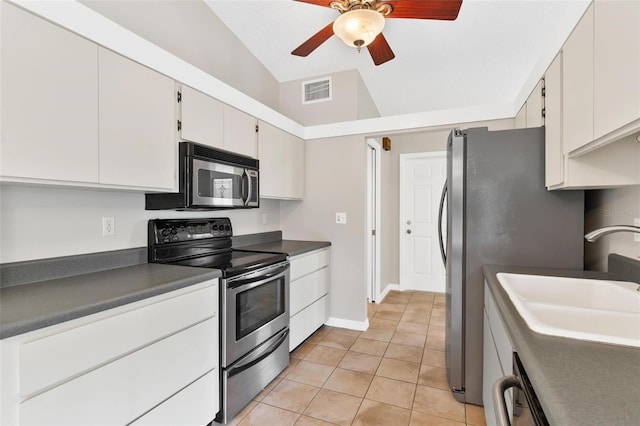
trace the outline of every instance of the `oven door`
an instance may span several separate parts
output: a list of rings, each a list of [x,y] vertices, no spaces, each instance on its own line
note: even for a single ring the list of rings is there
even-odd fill
[[[251,189],[250,178],[245,168],[228,165],[211,161],[205,161],[193,158],[191,166],[191,205],[197,207],[245,207],[251,198]],[[250,170],[248,172],[258,173]]]
[[[224,280],[222,303],[223,326],[222,333],[222,367],[228,367],[235,361],[245,355],[289,325],[289,262],[287,261],[261,269],[251,273]]]

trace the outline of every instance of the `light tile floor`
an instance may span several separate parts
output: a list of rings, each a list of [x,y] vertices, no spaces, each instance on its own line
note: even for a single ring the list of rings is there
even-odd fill
[[[391,291],[381,304],[369,304],[369,329],[364,332],[323,326],[292,353],[290,365],[229,424],[236,425],[370,425],[403,426],[436,425],[440,426],[485,425],[483,407],[458,403],[449,392],[446,376],[444,348],[444,326],[445,310],[444,295],[417,291],[401,292]]]

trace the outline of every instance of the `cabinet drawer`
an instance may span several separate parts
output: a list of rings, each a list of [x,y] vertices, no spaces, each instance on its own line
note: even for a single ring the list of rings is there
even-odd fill
[[[329,260],[330,254],[328,249],[322,249],[324,250],[315,251],[308,254],[297,256],[291,259],[290,281],[293,281],[305,275],[329,265]]]
[[[22,425],[106,425],[127,424],[174,394],[176,390],[183,388],[216,367],[217,361],[217,318],[211,318],[135,352],[72,380],[47,392],[27,400],[20,405],[20,417]]]
[[[290,319],[290,339],[289,350],[292,351],[294,349],[307,338],[316,330],[326,322],[328,318],[328,296],[324,296],[316,302],[302,310]]]
[[[186,294],[182,293],[166,300],[114,315],[107,318],[101,317],[91,323],[25,343],[20,348],[20,395],[24,397],[90,371],[97,366],[102,365],[188,327],[205,319],[210,318],[217,312],[218,298],[217,286],[213,285]]]
[[[294,315],[320,298],[328,293],[328,268],[324,268],[302,277],[290,283],[290,316]]]
[[[219,389],[218,369],[214,369],[149,412],[131,424],[133,426],[201,426],[209,424],[214,418],[219,408],[218,387]]]

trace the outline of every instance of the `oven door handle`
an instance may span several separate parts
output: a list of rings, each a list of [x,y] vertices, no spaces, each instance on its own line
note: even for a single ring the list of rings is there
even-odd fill
[[[493,389],[493,394],[492,394],[496,417],[496,422],[497,426],[511,426],[511,423],[509,419],[507,403],[504,394],[507,389],[514,387],[522,389],[519,379],[514,375],[509,375],[501,378],[494,384]]]
[[[289,334],[289,329],[287,328],[279,333],[280,334],[273,337],[269,340],[265,342],[246,357],[242,359],[229,369],[227,373],[229,378],[234,376],[250,368],[270,355],[279,348],[282,343],[286,340]]]
[[[288,263],[287,265],[280,267],[276,269],[271,272],[254,277],[235,281],[227,281],[227,288],[234,289],[246,285],[263,281],[271,279],[286,272],[287,269],[290,269]]]

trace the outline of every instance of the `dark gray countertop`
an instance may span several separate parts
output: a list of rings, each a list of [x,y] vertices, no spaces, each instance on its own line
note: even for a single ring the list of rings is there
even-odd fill
[[[317,241],[282,240],[273,241],[236,247],[234,246],[235,249],[252,251],[275,253],[285,253],[290,256],[294,256],[331,246],[331,242]]]
[[[484,265],[484,276],[495,299],[514,347],[521,359],[546,415],[552,425],[640,425],[640,348],[605,344],[544,335],[531,331],[517,311],[495,276],[500,272],[540,275],[548,275],[595,279],[617,279],[611,275],[599,272],[543,269],[492,265]]]
[[[155,264],[143,264],[39,282],[14,286],[0,289],[0,338],[5,338],[81,317],[192,285],[221,276],[221,271],[213,269]]]

